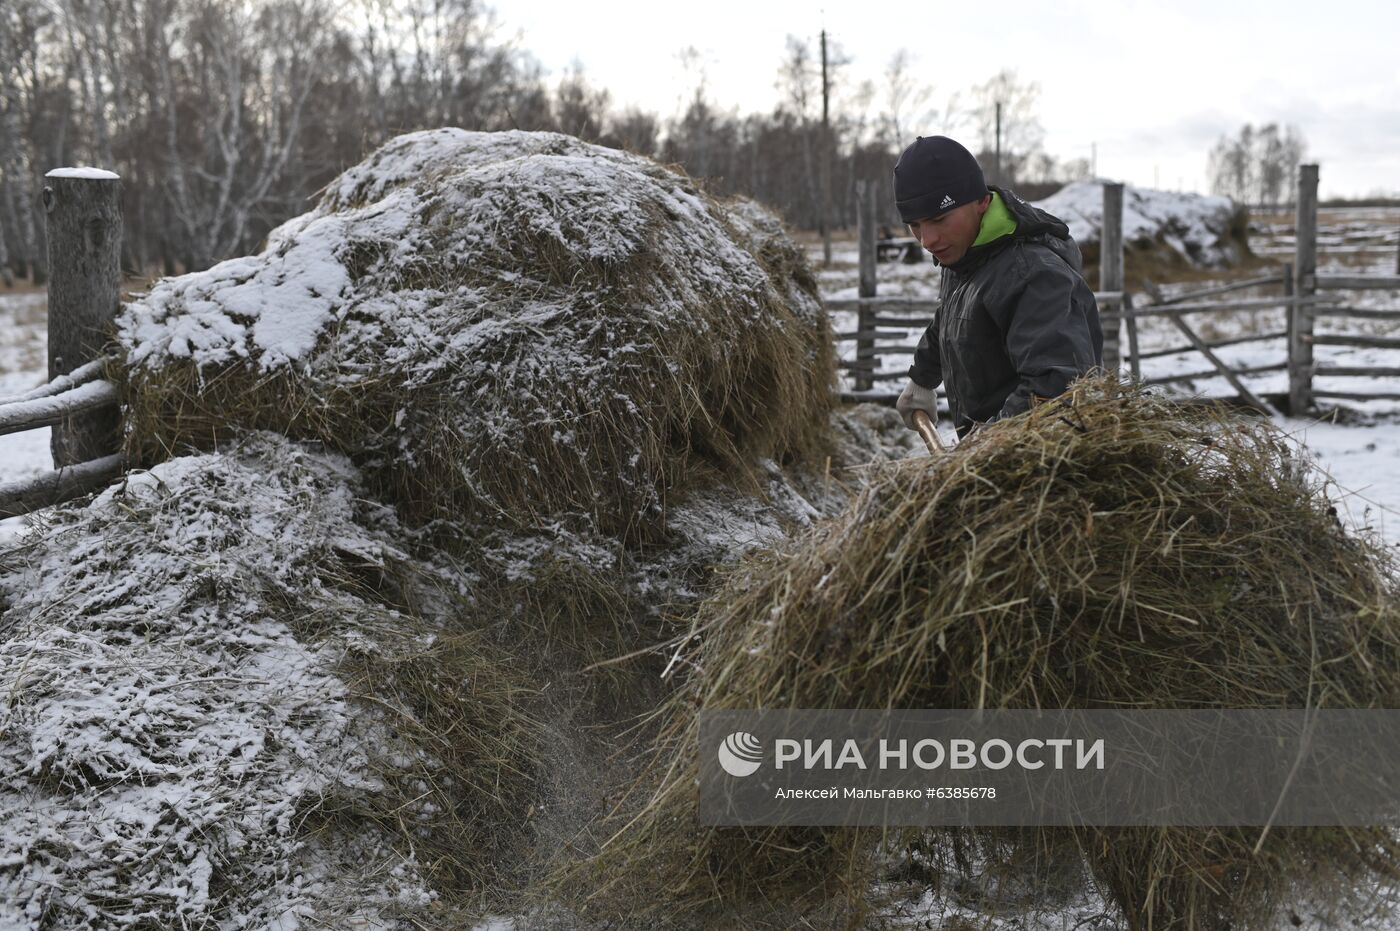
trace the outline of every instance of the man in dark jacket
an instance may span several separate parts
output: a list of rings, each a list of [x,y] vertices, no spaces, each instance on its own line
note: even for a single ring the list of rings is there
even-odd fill
[[[908,383],[896,405],[911,430],[914,410],[923,410],[936,419],[936,387],[944,383],[954,426],[961,437],[974,426],[1025,412],[1034,399],[1061,395],[1075,377],[1102,366],[1102,332],[1093,292],[1082,276],[1082,257],[1064,222],[1003,189],[987,186],[977,161],[963,146],[945,136],[921,137],[904,151],[895,168],[896,206],[912,233],[943,268],[938,309],[916,349]]]

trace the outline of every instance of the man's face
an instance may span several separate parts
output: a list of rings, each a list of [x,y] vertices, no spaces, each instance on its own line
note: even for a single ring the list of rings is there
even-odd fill
[[[960,206],[936,217],[913,221],[908,226],[912,235],[919,240],[923,248],[935,257],[942,266],[955,263],[965,255],[979,234],[982,217],[990,205],[990,194],[978,201]]]

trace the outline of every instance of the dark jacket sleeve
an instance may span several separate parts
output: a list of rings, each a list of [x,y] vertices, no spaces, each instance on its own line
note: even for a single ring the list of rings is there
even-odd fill
[[[943,380],[939,351],[938,324],[941,306],[935,313],[934,319],[925,330],[914,352],[913,362],[908,371],[909,378],[920,386],[931,389],[937,387]]]
[[[1093,296],[1081,277],[1058,263],[1032,263],[1018,291],[995,303],[995,311],[1005,318],[996,320],[1004,335],[1007,352],[1020,380],[993,421],[1027,411],[1034,397],[1049,398],[1061,395],[1075,378],[1102,364],[1102,337]]]

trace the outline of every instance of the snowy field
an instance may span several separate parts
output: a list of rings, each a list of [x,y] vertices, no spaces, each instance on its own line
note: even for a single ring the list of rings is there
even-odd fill
[[[20,394],[46,381],[47,367],[47,347],[46,334],[47,306],[45,292],[11,293],[0,289],[0,399]],[[48,428],[0,436],[0,483],[24,479],[51,468]],[[0,544],[13,537],[23,526],[23,518],[0,521]]]
[[[1323,419],[1280,418],[1280,426],[1305,444],[1338,487],[1338,494],[1355,527],[1369,527],[1400,547],[1400,401],[1334,402],[1336,410]],[[1339,210],[1323,208],[1319,215],[1319,272],[1342,274],[1395,274],[1400,208],[1358,208]],[[821,244],[808,243],[809,255],[825,296],[832,300],[857,297],[858,255],[854,238],[836,239],[831,267],[823,268]],[[1274,309],[1194,316],[1188,320],[1207,340],[1283,332],[1283,309]],[[912,264],[895,262],[879,264],[877,295],[934,298],[941,273],[930,260]],[[1255,218],[1251,224],[1251,249],[1267,263],[1291,261],[1294,245],[1292,216],[1280,214]],[[1280,337],[1217,349],[1218,355],[1234,367],[1259,367],[1284,362],[1286,342]],[[1320,364],[1400,367],[1400,350],[1318,346],[1315,355]],[[1236,272],[1192,273],[1188,280],[1157,283],[1165,297],[1235,280],[1271,274],[1268,264]],[[1142,360],[1142,374],[1145,379],[1212,368],[1198,352],[1184,352]],[[1180,346],[1185,339],[1165,318],[1146,318],[1140,325],[1140,351],[1147,352]],[[1400,335],[1400,324],[1382,321],[1321,318],[1315,331],[1386,336]],[[1400,393],[1400,379],[1317,378],[1316,389],[1359,392],[1370,390]],[[1348,307],[1400,309],[1400,292],[1390,291],[1329,292]],[[1231,397],[1235,391],[1218,375],[1184,383],[1184,393],[1208,397]],[[1255,393],[1286,394],[1287,372],[1279,371],[1243,377]],[[903,372],[911,361],[908,353],[881,357],[879,371]],[[922,332],[913,328],[881,343],[913,347]],[[1278,296],[1278,286],[1226,294],[1239,299]],[[856,330],[855,313],[837,313],[834,327],[839,333]],[[854,358],[854,341],[837,344],[842,358]],[[904,383],[896,379],[876,385],[896,393]]]

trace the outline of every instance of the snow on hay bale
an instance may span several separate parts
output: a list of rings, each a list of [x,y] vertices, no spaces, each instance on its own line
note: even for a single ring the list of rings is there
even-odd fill
[[[330,184],[314,209],[271,232],[264,252],[158,283],[119,315],[130,452],[148,462],[188,443],[203,448],[233,427],[262,428],[318,440],[352,457],[411,520],[442,516],[530,521],[539,514],[581,512],[605,532],[645,537],[658,523],[670,491],[707,473],[744,474],[760,456],[782,456],[807,449],[826,426],[834,374],[829,327],[804,259],[773,218],[751,204],[720,205],[684,176],[644,158],[550,133],[477,133],[446,129],[399,136]]]
[[[602,910],[738,908],[742,903],[781,902],[809,914],[864,895],[882,841],[927,851],[954,838],[981,840],[990,856],[1016,849],[1083,856],[1135,927],[1223,929],[1230,920],[1262,919],[1295,889],[1335,894],[1400,868],[1400,848],[1386,829],[1274,829],[1261,841],[1258,829],[1113,828],[943,831],[695,828],[697,708],[1296,708],[1326,694],[1328,707],[1400,707],[1400,591],[1392,558],[1378,541],[1344,533],[1317,478],[1298,460],[1296,447],[1272,427],[1213,408],[1185,408],[1105,383],[1081,382],[1068,396],[978,432],[943,460],[916,459],[883,464],[845,514],[748,561],[700,608],[695,624],[704,634],[692,688],[672,702],[669,729],[610,842],[594,859],[564,870],[560,888]]]
[[[86,506],[59,508],[21,546],[0,556],[0,691],[0,898],[0,926],[17,928],[218,927],[386,927],[409,915],[448,919],[456,906],[438,890],[481,888],[519,843],[518,818],[529,794],[539,730],[521,710],[512,668],[479,636],[436,626],[419,617],[454,583],[403,553],[392,509],[370,502],[350,463],[264,432],[219,453],[176,458],[112,486]]]
[[[1181,193],[1125,186],[1123,201],[1123,239],[1125,248],[1140,266],[1145,258],[1165,267],[1225,268],[1238,264],[1251,255],[1247,242],[1247,212],[1226,197]],[[1103,180],[1084,180],[1071,183],[1035,205],[1065,220],[1087,263],[1097,263],[1103,212]]]

